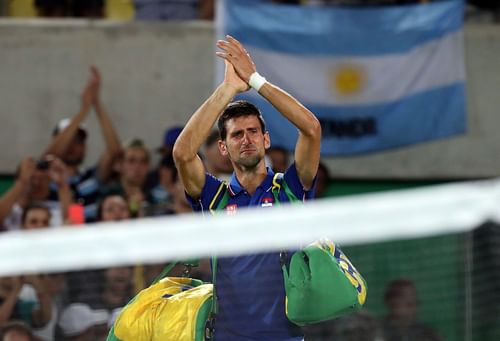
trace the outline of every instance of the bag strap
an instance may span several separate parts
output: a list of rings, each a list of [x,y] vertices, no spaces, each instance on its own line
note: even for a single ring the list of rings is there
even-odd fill
[[[179,262],[172,262],[164,267],[164,268],[161,272],[154,280],[151,285],[153,285],[157,283],[167,275],[178,263]]]
[[[275,173],[272,182],[273,185],[271,189],[275,202],[278,206],[282,203],[280,203],[279,194],[280,190],[283,189],[290,203],[294,204],[297,203],[303,202],[303,200],[298,199],[292,191],[284,179],[284,174],[282,173]]]
[[[279,197],[279,193],[282,188],[286,196],[291,204],[298,204],[303,202],[303,200],[298,199],[292,191],[284,179],[284,173],[275,173],[272,183],[273,185],[271,189],[275,202],[279,206],[281,205]],[[286,266],[288,258],[288,251],[284,249],[280,251],[280,263],[282,267],[283,274],[287,280],[288,277],[288,270]]]
[[[228,201],[229,201],[230,196],[228,192],[228,186],[226,182],[222,182],[219,187],[209,206],[209,209],[210,213],[215,214],[217,210],[218,211],[219,211],[223,210],[226,206]],[[222,198],[217,202],[217,200],[222,194]]]
[[[217,256],[213,255],[212,258],[212,282],[213,286],[212,299],[212,304],[207,323],[205,329],[205,340],[213,340],[215,331],[215,322],[218,311],[217,295],[216,284],[217,262]],[[215,195],[212,199],[210,203],[209,208],[210,213],[214,215],[218,212],[222,211],[226,207],[230,197],[227,182],[222,182],[219,187]]]

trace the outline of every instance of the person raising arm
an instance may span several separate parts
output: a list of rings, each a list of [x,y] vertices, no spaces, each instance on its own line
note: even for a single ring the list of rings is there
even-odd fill
[[[219,40],[216,45],[222,50],[216,54],[225,61],[225,78],[214,92],[191,117],[174,145],[173,156],[190,203],[195,211],[224,211],[228,214],[235,214],[240,207],[256,206],[265,209],[278,203],[274,201],[285,202],[292,200],[281,188],[275,196],[271,189],[279,177],[265,165],[265,152],[272,144],[261,111],[249,101],[231,101],[238,94],[254,88],[299,130],[295,153],[295,162],[284,172],[282,179],[296,198],[307,199],[312,197],[320,155],[321,127],[316,117],[297,100],[277,86],[268,82],[256,72],[256,68],[249,54],[237,40],[228,36],[226,40]],[[302,336],[293,329],[285,314],[285,294],[279,252],[270,252],[217,258],[217,298],[218,313],[215,322],[215,341],[245,341],[249,340],[272,341],[302,341]],[[230,159],[234,172],[228,184],[206,172],[203,164],[197,153],[217,120],[220,137],[218,141],[219,152]]]

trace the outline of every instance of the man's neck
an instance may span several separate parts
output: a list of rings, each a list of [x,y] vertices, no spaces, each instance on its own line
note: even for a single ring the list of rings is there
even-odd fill
[[[257,166],[253,168],[249,169],[249,168],[235,166],[234,168],[236,176],[238,180],[242,186],[250,195],[254,194],[258,186],[263,182],[267,175],[267,171],[264,160],[261,160]]]

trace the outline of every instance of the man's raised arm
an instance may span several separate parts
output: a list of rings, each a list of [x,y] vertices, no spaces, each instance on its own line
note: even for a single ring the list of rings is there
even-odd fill
[[[209,134],[214,124],[224,109],[232,100],[235,95],[248,89],[248,85],[235,72],[233,67],[230,63],[225,62],[226,69],[224,81],[217,88],[211,96],[202,104],[189,120],[177,139],[173,148],[173,156],[181,179],[187,193],[194,198],[199,198],[205,182],[205,171],[204,166],[197,153],[200,148]]]
[[[105,143],[106,143],[106,147],[99,160],[97,171],[98,179],[104,183],[108,180],[112,172],[113,162],[120,156],[122,151],[120,139],[106,110],[100,98],[101,78],[99,70],[95,66],[91,66],[91,73],[94,79],[95,83],[92,99],[92,104],[94,107]]]
[[[95,76],[91,71],[86,85],[81,96],[81,106],[80,110],[71,120],[70,124],[56,135],[45,151],[43,155],[54,155],[62,159],[66,151],[71,142],[77,134],[79,128],[81,124],[87,116],[92,106],[92,99],[96,90],[97,82]]]
[[[320,157],[321,129],[320,123],[313,113],[306,108],[298,101],[288,93],[276,86],[268,82],[256,72],[256,68],[250,56],[241,43],[232,37],[227,36],[227,41],[219,40],[216,45],[224,52],[217,52],[218,56],[230,62],[239,76],[246,82],[253,87],[281,113],[293,124],[299,129],[299,135],[295,150],[295,162],[299,177],[305,189],[310,189],[318,168]]]

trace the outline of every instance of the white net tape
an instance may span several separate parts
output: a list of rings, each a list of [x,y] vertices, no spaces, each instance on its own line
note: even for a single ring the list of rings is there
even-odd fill
[[[483,221],[496,218],[500,210],[500,180],[491,180],[436,186],[426,188],[318,201],[302,205],[285,206],[278,208],[240,210],[236,216],[221,215],[204,217],[194,214],[161,218],[154,218],[32,231],[9,232],[0,234],[0,276],[6,275],[62,271],[122,265],[155,263],[170,260],[209,256],[214,252],[219,255],[231,255],[281,249],[306,244],[320,237],[329,237],[337,243],[350,245],[383,240],[411,238],[471,230]]]

